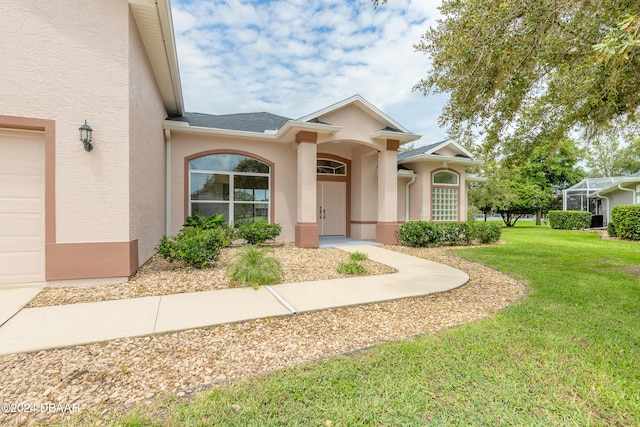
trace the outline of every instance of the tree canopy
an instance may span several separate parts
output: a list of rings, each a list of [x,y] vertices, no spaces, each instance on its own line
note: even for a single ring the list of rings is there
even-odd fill
[[[560,139],[576,129],[584,130],[586,138],[592,138],[613,121],[633,128],[640,120],[640,4],[637,0],[548,0],[529,2],[506,0],[443,0],[441,7],[442,19],[425,33],[414,48],[431,56],[432,65],[427,74],[414,88],[425,94],[443,92],[450,94],[450,98],[440,118],[441,125],[448,125],[452,133],[461,135],[470,131],[482,131],[487,149],[518,141],[518,146],[511,146],[506,150],[539,144],[543,139]]]

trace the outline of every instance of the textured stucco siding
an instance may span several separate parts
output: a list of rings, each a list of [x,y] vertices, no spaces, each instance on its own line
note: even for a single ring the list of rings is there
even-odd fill
[[[142,42],[139,35],[133,16],[129,17],[129,76],[129,102],[130,114],[129,123],[130,145],[130,173],[129,178],[130,200],[130,240],[138,239],[138,260],[141,265],[155,253],[154,249],[165,231],[165,149],[162,123],[167,114]]]
[[[50,2],[12,1],[1,0],[0,5],[0,50],[2,54],[0,88],[0,114],[54,120],[55,124],[56,242],[104,242],[129,240],[129,200],[127,188],[129,183],[128,68],[128,4],[126,0],[95,1],[77,0],[59,0]],[[94,150],[89,153],[84,150],[78,135],[78,129],[86,119],[93,129]]]
[[[295,240],[295,226],[297,219],[296,208],[297,162],[296,149],[290,145],[271,141],[248,141],[240,139],[187,134],[171,131],[172,144],[171,163],[171,234],[175,234],[183,227],[185,215],[185,204],[188,196],[185,192],[185,158],[195,154],[213,150],[232,150],[250,153],[274,163],[271,186],[274,190],[274,199],[271,207],[274,211],[274,221],[282,226],[282,231],[278,240],[291,242]]]

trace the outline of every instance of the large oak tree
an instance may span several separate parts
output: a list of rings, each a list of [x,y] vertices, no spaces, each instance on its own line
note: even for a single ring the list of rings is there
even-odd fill
[[[611,123],[634,127],[640,120],[640,1],[635,0],[444,0],[440,8],[442,15],[435,27],[430,28],[416,45],[416,49],[432,57],[432,65],[425,78],[414,87],[426,94],[441,92],[450,93],[450,99],[440,118],[441,124],[448,126],[454,134],[462,135],[471,131],[482,131],[487,147],[503,146],[507,152],[537,143],[541,139],[560,138],[577,129],[584,130],[589,139]]]

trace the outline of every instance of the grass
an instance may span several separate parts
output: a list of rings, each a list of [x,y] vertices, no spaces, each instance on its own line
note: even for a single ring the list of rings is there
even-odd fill
[[[127,426],[158,425],[305,426],[517,425],[522,426],[572,425],[581,426],[623,426],[640,425],[640,287],[637,267],[640,263],[639,243],[603,240],[595,233],[553,230],[545,227],[532,227],[519,223],[519,227],[503,230],[504,245],[458,250],[459,255],[491,266],[526,281],[530,290],[527,296],[495,316],[437,334],[380,346],[355,354],[312,363],[219,388],[186,404],[172,398],[151,408],[142,407],[120,416],[112,423]]]

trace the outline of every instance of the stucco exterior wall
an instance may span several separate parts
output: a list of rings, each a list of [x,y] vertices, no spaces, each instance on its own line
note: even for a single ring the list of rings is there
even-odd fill
[[[154,254],[154,249],[165,231],[165,148],[162,124],[167,114],[145,50],[133,17],[130,12],[129,21],[129,111],[130,167],[129,182],[130,204],[129,202],[130,221],[129,228],[130,240],[138,239],[138,263],[142,264]]]
[[[359,141],[365,142],[378,150],[386,150],[386,142],[375,141],[370,138],[371,134],[382,129],[385,125],[377,121],[357,107],[351,105],[320,117],[321,121],[342,127],[342,129],[334,134],[328,137],[330,140]]]
[[[175,235],[183,226],[185,215],[185,204],[189,196],[185,192],[185,158],[192,155],[212,150],[233,151],[240,151],[254,154],[273,163],[271,187],[274,189],[272,206],[274,221],[282,226],[282,231],[278,241],[294,241],[295,237],[296,211],[296,184],[297,158],[295,145],[268,141],[253,141],[215,136],[189,134],[172,131],[171,136],[172,143],[171,160],[171,234]]]
[[[129,183],[128,122],[128,40],[129,8],[126,0],[99,2],[80,0],[60,0],[53,2],[2,2],[0,18],[0,50],[3,54],[0,84],[0,114],[54,120],[55,126],[56,242],[124,242],[129,240],[129,198],[126,189]],[[89,153],[84,150],[77,131],[86,118],[93,130],[94,150]]]

